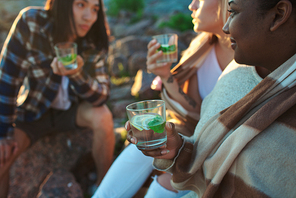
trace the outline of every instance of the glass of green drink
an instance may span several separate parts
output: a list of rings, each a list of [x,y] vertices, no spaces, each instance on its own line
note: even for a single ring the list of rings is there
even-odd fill
[[[129,119],[132,132],[133,136],[137,138],[138,141],[136,145],[140,150],[148,150],[155,149],[162,146],[166,144],[167,138],[166,130],[165,129],[166,117],[165,102],[162,100],[145,100],[147,101],[142,101],[129,104],[126,108],[127,114]]]
[[[158,60],[157,58],[157,63],[170,62],[177,62],[178,56],[178,35],[176,34],[164,34],[160,35],[156,35],[151,38],[158,40],[156,41],[161,45],[157,51],[162,51],[163,53],[163,54]]]
[[[63,42],[61,43],[57,43],[54,47],[55,51],[59,61],[62,62],[62,63],[67,70],[76,69],[77,67],[77,59],[76,61],[77,55],[77,44],[72,42]]]

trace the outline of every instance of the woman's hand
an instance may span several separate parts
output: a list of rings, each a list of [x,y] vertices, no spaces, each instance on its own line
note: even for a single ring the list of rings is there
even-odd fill
[[[17,142],[12,138],[5,138],[0,140],[0,167],[4,167],[6,163],[8,163],[18,151],[18,149]]]
[[[66,69],[60,61],[59,62],[57,57],[56,56],[53,60],[51,64],[52,69],[54,74],[56,74],[62,76],[72,75],[80,71],[82,68],[84,64],[84,62],[81,56],[79,54],[77,57],[77,67],[76,69],[72,69],[70,70]]]
[[[144,155],[159,159],[174,159],[182,145],[183,141],[182,139],[175,129],[175,125],[173,123],[167,122],[166,124],[167,140],[166,145],[152,150],[140,150],[142,151]],[[130,143],[137,144],[137,140],[132,134],[132,133],[129,121],[127,121],[125,125],[126,130],[128,131],[127,138],[127,139]]]
[[[154,39],[149,42],[147,48],[148,48],[147,59],[147,63],[146,61],[147,66],[147,70],[158,76],[163,79],[167,79],[171,74],[170,71],[172,63],[156,63],[156,60],[160,58],[161,57],[163,52],[162,51],[156,52],[156,51],[160,46],[160,44],[155,40],[157,39]]]

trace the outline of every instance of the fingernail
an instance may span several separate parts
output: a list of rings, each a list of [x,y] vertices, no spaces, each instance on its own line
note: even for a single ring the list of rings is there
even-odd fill
[[[127,127],[128,123],[126,121],[125,125],[125,129],[127,129]]]
[[[172,127],[171,123],[167,122],[167,127],[170,129],[172,129]]]
[[[161,151],[162,156],[163,155],[166,154],[170,152],[169,150],[165,150]]]
[[[135,144],[135,139],[133,138],[131,138],[131,142]]]

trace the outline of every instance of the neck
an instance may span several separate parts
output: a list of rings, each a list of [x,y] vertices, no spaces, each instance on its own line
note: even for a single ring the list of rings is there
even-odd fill
[[[270,74],[270,71],[267,69],[263,67],[261,67],[255,66],[256,70],[258,74],[261,78],[265,78],[266,76]]]
[[[233,60],[234,56],[234,52],[232,48],[231,47],[230,42],[227,35],[226,37],[225,33],[223,36],[216,36],[218,37],[218,41],[215,46],[215,50],[218,62],[222,71],[224,70],[229,63]]]

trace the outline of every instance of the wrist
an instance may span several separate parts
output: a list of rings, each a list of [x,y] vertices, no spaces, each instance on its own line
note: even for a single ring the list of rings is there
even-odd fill
[[[179,138],[179,140],[177,144],[177,146],[175,150],[176,154],[175,152],[175,156],[170,160],[173,160],[175,163],[175,161],[178,157],[179,156],[181,151],[183,148],[185,144],[185,141],[182,135],[180,134],[178,134]]]
[[[164,82],[169,82],[169,83],[173,82],[174,78],[171,73],[166,74],[168,75],[164,75],[160,76],[160,77],[163,83]]]
[[[179,151],[184,147],[185,141],[183,136],[179,133],[178,136],[179,134],[180,141],[178,141],[178,149]]]

